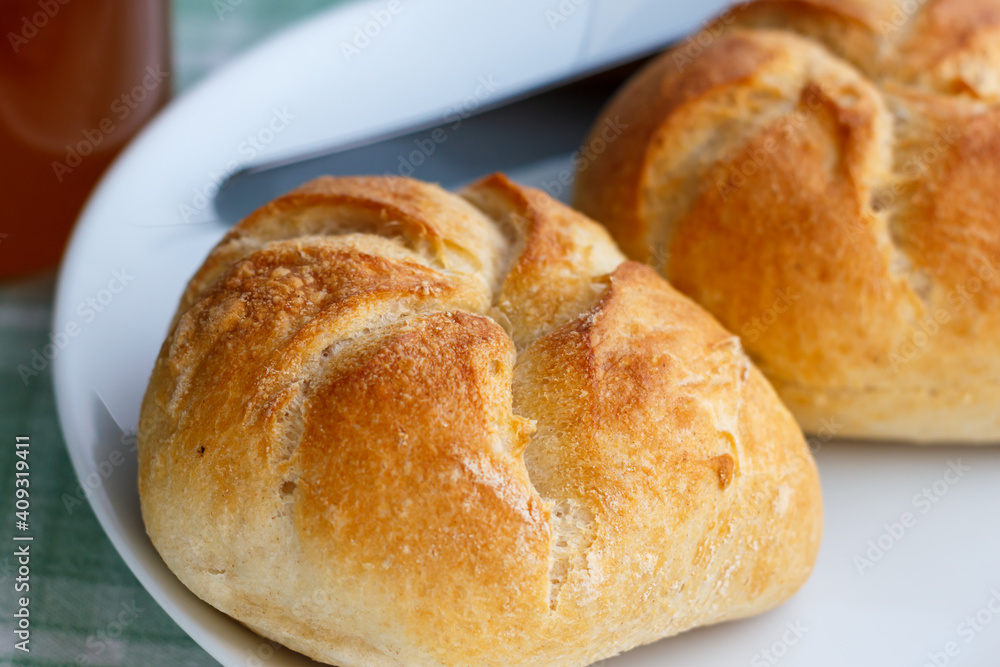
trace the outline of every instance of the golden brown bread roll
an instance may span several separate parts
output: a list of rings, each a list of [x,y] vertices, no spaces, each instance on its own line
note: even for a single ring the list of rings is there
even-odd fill
[[[807,431],[843,436],[971,443],[1000,442],[1000,137],[1000,0],[930,0],[903,4],[870,0],[770,0],[754,2],[725,16],[702,35],[655,60],[624,87],[597,121],[593,142],[607,118],[627,127],[577,178],[576,203],[582,212],[604,223],[632,259],[654,261],[668,279],[742,337],[744,345]]]
[[[624,260],[603,228],[542,194],[494,175],[456,195],[417,181],[383,177],[318,179],[258,210],[221,240],[189,285],[154,370],[142,408],[139,438],[141,507],[149,535],[171,570],[200,597],[263,635],[320,660],[346,667],[377,665],[583,665],[697,625],[747,616],[780,604],[804,582],[815,559],[822,528],[818,476],[801,431],[731,334],[647,267]]]

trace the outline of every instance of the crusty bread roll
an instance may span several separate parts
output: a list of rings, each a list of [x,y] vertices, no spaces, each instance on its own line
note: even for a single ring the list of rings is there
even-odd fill
[[[818,474],[799,428],[732,335],[650,269],[624,260],[603,228],[542,194],[495,175],[456,195],[417,181],[384,177],[318,179],[258,210],[223,238],[190,283],[154,370],[142,408],[139,441],[141,506],[149,535],[169,567],[198,596],[262,634],[318,660],[343,666],[583,665],[691,627],[754,614],[783,602],[804,582],[814,562],[822,529]]]
[[[701,34],[660,57],[628,83],[604,111],[587,146],[602,149],[577,176],[576,206],[604,224],[631,258],[655,263],[678,289],[706,307],[729,329],[742,335],[744,345],[806,430],[832,436],[974,443],[1000,442],[1000,116],[1000,0],[930,0],[903,4],[870,0],[768,0],[726,14]],[[611,141],[601,140],[602,125],[611,118],[624,131]]]

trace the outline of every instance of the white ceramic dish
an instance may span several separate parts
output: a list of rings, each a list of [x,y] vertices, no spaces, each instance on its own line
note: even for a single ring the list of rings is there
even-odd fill
[[[531,0],[462,3],[428,0],[423,6],[407,5],[348,63],[342,49],[385,3],[359,3],[334,10],[267,43],[173,104],[118,160],[90,201],[76,231],[60,276],[54,332],[78,331],[54,359],[58,408],[70,455],[100,522],[128,565],[164,609],[206,650],[227,667],[262,661],[278,667],[313,664],[295,653],[272,649],[258,637],[195,598],[168,571],[147,539],[139,514],[133,451],[114,423],[134,427],[148,375],[185,282],[225,229],[212,221],[208,201],[220,176],[248,158],[274,157],[310,145],[348,139],[440,115],[473,94],[480,77],[491,77],[513,93],[604,54],[623,55],[659,38],[649,27],[657,11],[684,25],[714,8],[649,7],[643,21],[612,11],[639,8],[643,1],[571,3],[577,9],[553,27],[544,12],[557,9]],[[793,600],[769,614],[668,639],[608,661],[617,667],[771,665],[996,665],[1000,644],[1000,449],[932,448],[826,442],[818,453],[826,505],[826,535],[814,576]],[[535,183],[559,171],[560,161],[512,176]],[[518,34],[516,50],[503,35]]]

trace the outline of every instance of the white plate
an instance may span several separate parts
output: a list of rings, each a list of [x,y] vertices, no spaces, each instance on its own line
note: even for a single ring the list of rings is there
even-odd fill
[[[492,77],[508,94],[567,71],[577,63],[637,51],[661,37],[648,27],[668,18],[688,28],[718,0],[692,11],[655,2],[637,15],[643,1],[544,3],[528,0],[464,3],[428,0],[420,5],[405,5],[348,63],[343,49],[386,3],[364,3],[336,9],[267,43],[170,106],[117,161],[87,206],[64,262],[57,297],[54,339],[65,343],[54,359],[58,408],[69,452],[100,522],[130,568],[164,609],[213,656],[227,666],[253,664],[254,656],[276,666],[313,664],[295,653],[273,650],[245,628],[193,597],[167,570],[147,538],[138,512],[134,454],[114,422],[135,426],[147,378],[183,286],[225,229],[212,222],[207,204],[221,175],[250,158],[274,157],[307,145],[346,139],[440,115],[474,94],[481,77]],[[813,578],[792,601],[767,615],[677,636],[608,661],[618,667],[769,665],[985,665],[1000,653],[1000,450],[826,443],[818,453],[826,506],[826,535]],[[535,182],[559,170],[552,164],[519,176]],[[546,11],[577,7],[553,26]],[[911,526],[896,526],[905,512],[912,516]],[[926,487],[934,502],[917,497]],[[967,467],[959,478],[951,467]]]

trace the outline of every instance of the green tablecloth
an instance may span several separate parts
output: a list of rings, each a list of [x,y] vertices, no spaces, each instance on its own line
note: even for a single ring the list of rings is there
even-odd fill
[[[65,501],[76,493],[77,481],[65,450],[55,409],[51,374],[48,370],[26,384],[17,373],[18,364],[30,364],[31,350],[41,350],[48,342],[54,278],[49,274],[0,285],[0,511],[0,655],[0,665],[73,665],[159,667],[199,667],[217,664],[160,609],[129,571],[101,529],[89,506]],[[174,88],[180,91],[263,36],[338,0],[174,0]],[[29,593],[14,593],[17,575],[14,505],[15,437],[30,434],[32,552]],[[14,615],[17,596],[30,595],[31,633],[30,654],[15,649]]]

